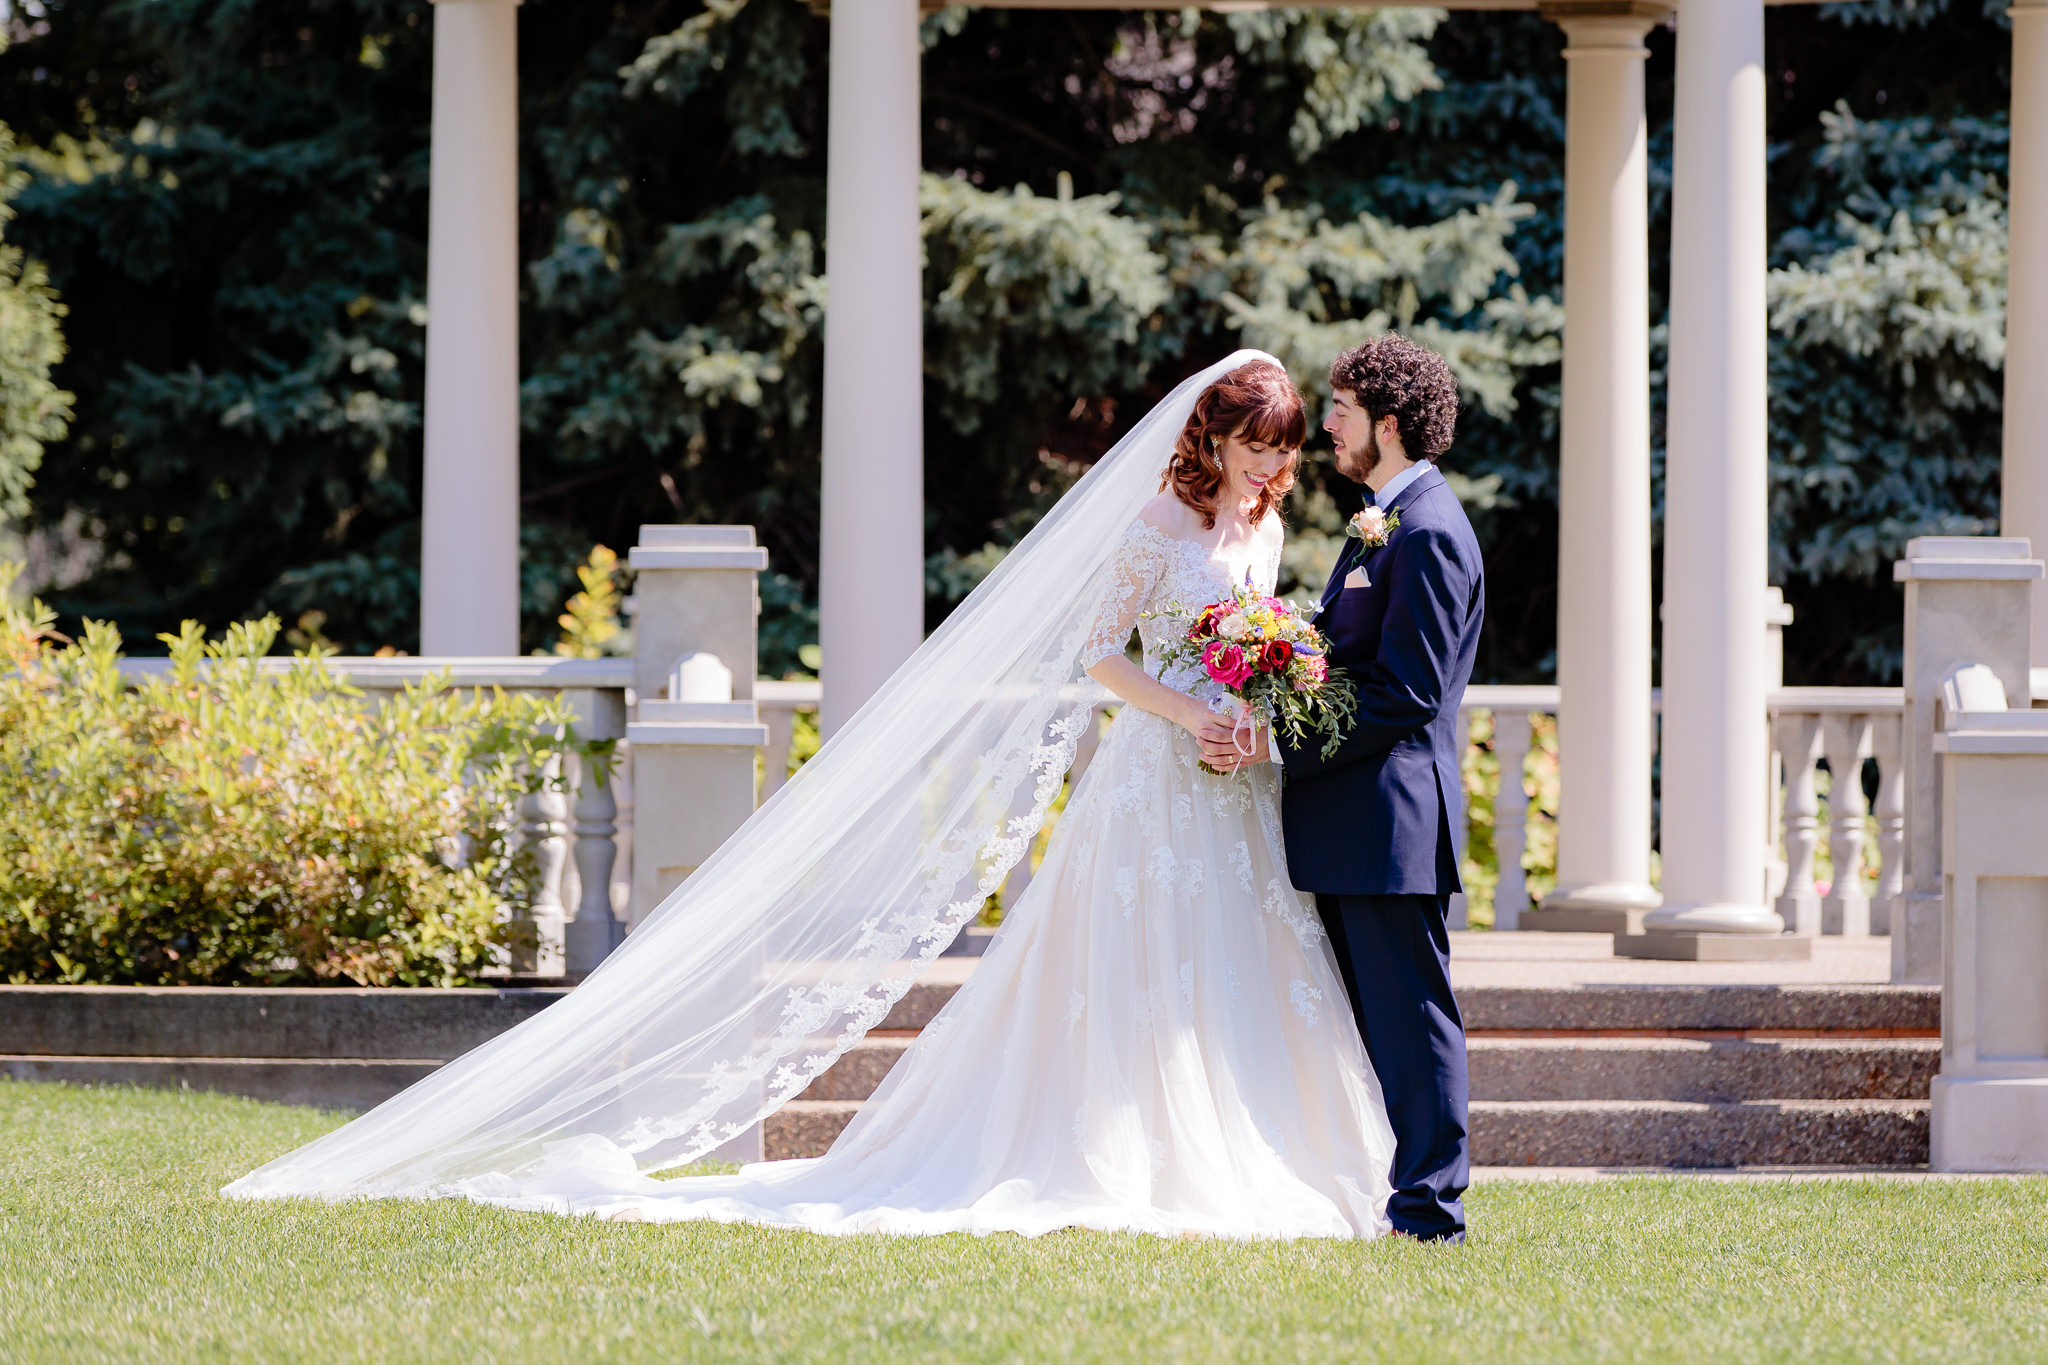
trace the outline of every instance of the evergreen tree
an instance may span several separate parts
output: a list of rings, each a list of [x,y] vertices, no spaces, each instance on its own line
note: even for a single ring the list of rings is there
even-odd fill
[[[1486,544],[1493,587],[1480,675],[1505,681],[1549,677],[1555,615],[1555,485],[1564,85],[1561,31],[1532,14],[1460,11],[1062,12],[956,8],[925,20],[926,495],[931,613],[943,614],[1138,413],[1183,374],[1246,342],[1277,350],[1312,388],[1334,348],[1390,324],[1408,327],[1452,356],[1469,407],[1450,464]],[[0,74],[29,171],[8,236],[43,259],[69,307],[70,353],[54,378],[80,395],[70,439],[49,449],[30,505],[31,526],[81,528],[104,553],[92,575],[55,595],[66,613],[114,617],[134,639],[189,615],[215,625],[264,609],[326,612],[325,630],[346,649],[414,645],[431,7],[424,0],[23,0]],[[776,570],[764,583],[765,666],[792,667],[814,624],[827,24],[798,0],[643,0],[606,8],[533,0],[521,8],[522,474],[528,646],[545,645],[591,544],[629,544],[641,520],[743,520],[758,525]],[[1774,573],[1801,612],[1787,642],[1795,681],[1881,681],[1895,665],[1897,597],[1882,568],[1907,534],[1991,525],[1996,493],[2006,29],[1981,0],[1866,0],[1770,10]],[[1660,323],[1667,265],[1671,33],[1651,33],[1653,321]],[[1313,583],[1353,492],[1314,463],[1294,504],[1290,581]]]
[[[0,526],[29,512],[29,493],[47,444],[64,438],[73,396],[57,387],[50,374],[65,353],[59,324],[65,310],[48,283],[46,267],[6,240],[5,227],[14,214],[10,202],[28,180],[17,166],[12,132],[0,122]]]

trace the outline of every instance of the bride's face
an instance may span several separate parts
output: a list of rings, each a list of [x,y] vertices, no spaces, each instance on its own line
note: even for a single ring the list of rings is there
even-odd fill
[[[1251,503],[1262,494],[1267,483],[1283,474],[1296,453],[1255,441],[1247,441],[1236,433],[1219,440],[1217,448],[1224,472],[1224,490],[1229,501],[1241,505]]]

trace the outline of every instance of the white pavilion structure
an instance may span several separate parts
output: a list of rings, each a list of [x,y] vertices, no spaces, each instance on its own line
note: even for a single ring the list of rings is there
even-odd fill
[[[1657,934],[1777,935],[1786,927],[1764,892],[1771,751],[1767,737],[1766,106],[1764,0],[1437,0],[1444,8],[1536,10],[1556,24],[1568,63],[1558,647],[1560,769],[1558,888],[1539,913],[1582,928],[1622,928],[1633,911]],[[826,729],[845,721],[922,639],[919,0],[836,0],[831,18],[831,82],[826,246],[832,293],[825,334],[821,597]],[[422,652],[433,655],[505,655],[517,651],[517,487],[516,0],[436,0],[422,561]],[[2004,423],[2003,533],[2048,544],[2048,0],[2013,0],[2010,266]],[[1672,20],[1677,29],[1664,602],[1652,603],[1645,35]],[[1651,886],[1652,617],[1664,620],[1662,895]],[[1183,8],[1181,0],[999,0],[1017,8]],[[2048,593],[2033,589],[2033,665],[2048,666]]]

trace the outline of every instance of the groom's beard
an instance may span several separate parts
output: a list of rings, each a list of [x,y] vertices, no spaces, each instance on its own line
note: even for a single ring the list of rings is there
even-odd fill
[[[1354,482],[1363,484],[1382,459],[1382,450],[1377,438],[1376,423],[1368,427],[1368,441],[1361,451],[1348,446],[1340,454],[1337,463],[1338,472]]]

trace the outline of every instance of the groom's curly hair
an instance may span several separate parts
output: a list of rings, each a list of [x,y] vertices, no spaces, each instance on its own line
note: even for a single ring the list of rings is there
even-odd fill
[[[1330,368],[1331,389],[1348,390],[1372,420],[1393,416],[1405,454],[1411,459],[1437,461],[1451,446],[1460,405],[1458,385],[1443,357],[1397,333],[1389,332],[1339,355]]]

